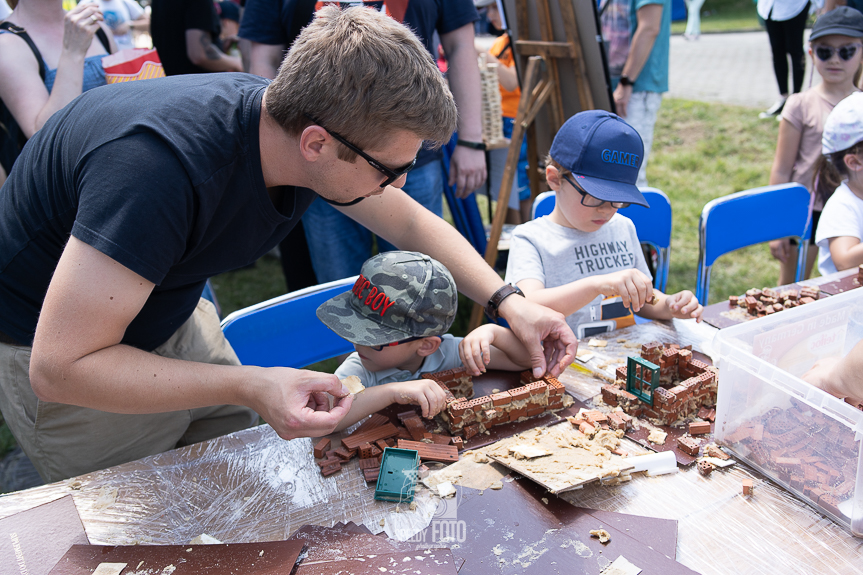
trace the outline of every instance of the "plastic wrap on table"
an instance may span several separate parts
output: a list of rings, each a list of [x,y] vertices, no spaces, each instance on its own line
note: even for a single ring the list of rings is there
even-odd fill
[[[773,573],[808,575],[815,573],[823,575],[860,573],[861,541],[780,487],[740,464],[726,469],[718,469],[705,478],[694,468],[674,474],[649,477],[643,474],[635,474],[632,481],[611,487],[591,487],[561,495],[564,499],[577,506],[616,512],[678,520],[678,561],[705,575],[750,574]],[[753,496],[742,496],[743,479],[752,479],[755,485]]]
[[[91,542],[95,544],[184,544],[204,532],[226,543],[283,540],[304,524],[331,526],[342,520],[366,525],[374,534],[385,530],[380,522],[399,507],[398,531],[408,537],[411,527],[418,531],[428,525],[437,504],[420,495],[415,512],[408,505],[374,500],[374,484],[366,484],[355,460],[345,464],[339,473],[323,478],[313,457],[311,439],[282,440],[267,424],[226,436],[71,479],[0,497],[0,518],[68,494],[72,495]]]

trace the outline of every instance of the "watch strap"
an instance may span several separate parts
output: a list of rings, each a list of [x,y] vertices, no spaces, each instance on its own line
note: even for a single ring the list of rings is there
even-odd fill
[[[478,150],[486,150],[486,144],[483,142],[474,142],[458,139],[456,143],[457,146],[460,146]]]
[[[489,300],[486,306],[485,311],[489,318],[495,322],[499,317],[499,307],[503,300],[510,296],[510,295],[517,294],[524,297],[524,294],[520,288],[511,284],[506,284],[497,290],[496,290]]]

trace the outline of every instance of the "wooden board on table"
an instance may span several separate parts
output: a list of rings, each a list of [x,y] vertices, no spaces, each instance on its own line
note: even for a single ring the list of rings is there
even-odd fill
[[[829,295],[836,295],[861,287],[857,274],[854,274],[829,282],[824,283],[819,285],[821,291]]]
[[[488,457],[539,484],[554,494],[565,492],[602,479],[611,479],[634,468],[625,458],[613,454],[608,458],[597,456],[588,449],[577,445],[585,436],[573,428],[568,422],[558,426],[533,430],[505,439],[485,452]],[[515,457],[509,450],[513,447],[525,444],[544,450],[549,454],[529,459]],[[574,464],[592,463],[584,468],[575,468]],[[561,465],[555,469],[551,469],[551,462]]]

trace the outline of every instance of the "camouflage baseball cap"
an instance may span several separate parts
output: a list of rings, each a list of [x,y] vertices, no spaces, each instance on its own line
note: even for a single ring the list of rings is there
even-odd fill
[[[429,337],[444,335],[451,326],[457,312],[457,292],[455,282],[448,270],[439,262],[421,253],[401,251],[391,251],[382,253],[367,260],[361,270],[361,274],[352,289],[325,302],[317,310],[318,318],[340,336],[354,344],[366,346],[384,345],[413,337]]]

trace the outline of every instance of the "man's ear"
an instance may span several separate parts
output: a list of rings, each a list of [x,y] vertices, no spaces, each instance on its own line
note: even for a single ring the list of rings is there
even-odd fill
[[[561,186],[561,180],[560,171],[555,167],[549,164],[546,168],[546,180],[548,185],[552,190],[556,192],[560,190]]]
[[[417,350],[418,355],[422,357],[426,357],[437,351],[442,342],[442,338],[438,336],[432,336],[420,340],[420,345]]]
[[[329,135],[322,127],[312,124],[304,129],[300,136],[300,150],[305,160],[312,162],[319,160],[327,145],[335,143]]]

